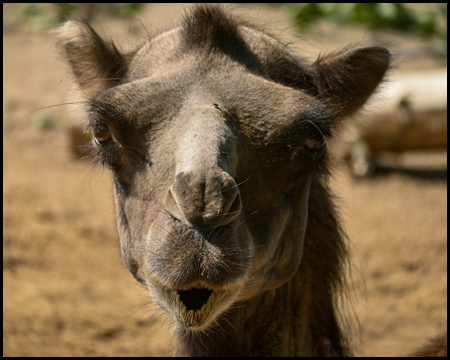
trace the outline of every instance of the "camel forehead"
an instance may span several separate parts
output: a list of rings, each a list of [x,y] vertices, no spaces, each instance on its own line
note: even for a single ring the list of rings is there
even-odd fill
[[[192,126],[196,122],[225,119],[239,128],[251,142],[265,145],[283,140],[289,140],[286,136],[300,133],[303,126],[312,122],[321,128],[324,133],[328,133],[328,124],[334,114],[320,102],[304,92],[281,85],[244,72],[231,73],[226,69],[228,76],[218,83],[216,80],[222,69],[216,69],[207,74],[200,80],[191,71],[180,69],[175,73],[164,73],[137,80],[106,90],[92,101],[92,113],[97,114],[108,122],[110,121],[139,130],[144,129],[154,130],[175,121],[182,126]],[[204,112],[211,116],[203,116]]]

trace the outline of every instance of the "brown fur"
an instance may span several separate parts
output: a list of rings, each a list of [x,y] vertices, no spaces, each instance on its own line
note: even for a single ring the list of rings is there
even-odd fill
[[[337,304],[344,287],[344,269],[347,258],[346,240],[340,228],[332,196],[327,186],[328,158],[326,143],[338,122],[357,112],[379,85],[389,65],[389,52],[383,47],[371,46],[350,48],[321,58],[311,65],[293,54],[288,48],[257,27],[237,19],[215,6],[198,6],[185,19],[180,27],[151,39],[135,52],[122,55],[113,44],[105,42],[86,24],[70,20],[59,31],[59,38],[80,88],[87,100],[88,127],[96,140],[91,146],[94,158],[111,169],[122,254],[128,269],[149,291],[154,300],[173,322],[177,354],[198,356],[233,355],[281,356],[290,355],[351,356],[351,347],[339,319],[341,312]]]

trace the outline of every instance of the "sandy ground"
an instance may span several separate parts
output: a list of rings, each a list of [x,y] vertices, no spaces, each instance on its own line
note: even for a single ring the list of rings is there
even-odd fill
[[[153,356],[168,355],[172,346],[168,326],[154,308],[145,291],[139,287],[123,265],[119,251],[110,181],[107,173],[71,159],[68,152],[67,128],[71,110],[67,105],[30,113],[34,109],[67,102],[70,86],[64,68],[52,48],[51,35],[32,32],[13,16],[14,8],[7,7],[4,14],[3,31],[3,279],[3,356]],[[351,240],[355,299],[353,305],[361,324],[361,341],[356,354],[367,356],[393,356],[406,354],[445,327],[447,322],[447,193],[446,154],[408,155],[426,164],[432,162],[436,167],[413,171],[387,171],[373,179],[354,181],[343,168],[336,170],[332,185],[341,198],[342,217]],[[150,29],[172,26],[182,14],[180,6],[160,4],[146,8],[140,18],[145,19]],[[336,31],[321,33],[319,28],[311,41],[304,41],[301,46],[311,52],[340,45],[354,29],[342,29],[342,36],[333,35]],[[138,21],[108,19],[101,27],[108,33],[118,33],[127,38],[126,48],[143,40],[133,36],[129,30],[140,25]],[[292,26],[285,25],[286,14],[264,8],[256,10],[256,15],[279,29],[292,33]],[[402,37],[399,42],[401,49],[420,47],[421,43]],[[435,60],[424,57],[419,66],[438,66]],[[403,65],[411,69],[419,65],[411,60]]]

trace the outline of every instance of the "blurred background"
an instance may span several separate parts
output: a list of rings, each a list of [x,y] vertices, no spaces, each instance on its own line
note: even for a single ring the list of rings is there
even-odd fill
[[[54,39],[48,31],[72,15],[87,18],[100,34],[115,40],[121,50],[132,50],[144,43],[150,34],[176,26],[192,4],[3,4],[3,356],[168,356],[172,347],[168,325],[123,265],[118,244],[111,187],[108,173],[77,158],[76,146],[86,140],[79,135],[84,122],[77,108],[69,72],[54,47]],[[361,115],[338,134],[332,148],[336,158],[331,185],[339,197],[344,225],[351,241],[352,253],[353,308],[361,324],[356,354],[362,356],[395,356],[407,354],[447,326],[447,4],[306,4],[236,5],[225,7],[261,25],[312,62],[319,54],[357,43],[387,45],[395,56],[395,69],[389,74],[389,80]]]

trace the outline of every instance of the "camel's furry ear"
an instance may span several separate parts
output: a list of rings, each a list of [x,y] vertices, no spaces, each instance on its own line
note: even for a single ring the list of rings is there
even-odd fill
[[[120,53],[113,43],[104,41],[92,28],[88,23],[75,20],[69,20],[53,32],[57,34],[58,40],[58,45],[62,48],[74,74],[76,80],[85,97],[91,97],[100,91],[113,86],[124,77],[127,71],[127,62],[123,54]]]
[[[375,46],[361,46],[353,48],[346,49],[341,52],[318,58],[316,62],[312,65],[315,85],[321,97],[325,99],[331,99],[331,103],[336,107],[341,116],[350,116],[363,106],[366,101],[374,92],[382,80],[389,67],[390,61],[390,53],[385,47]]]

